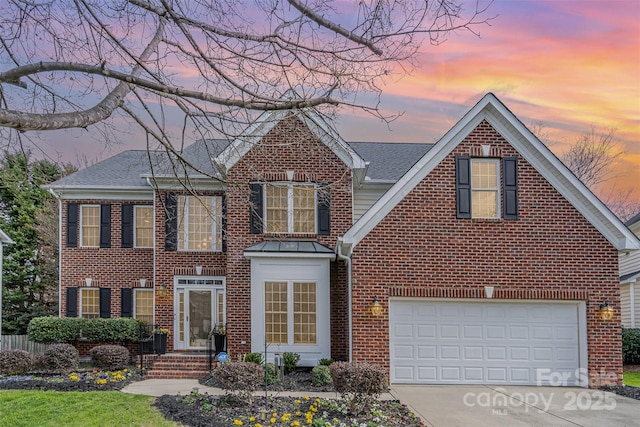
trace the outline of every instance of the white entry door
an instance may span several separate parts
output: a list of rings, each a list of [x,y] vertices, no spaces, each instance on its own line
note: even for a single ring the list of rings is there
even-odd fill
[[[208,338],[211,331],[214,327],[225,323],[225,301],[224,278],[181,277],[175,279],[175,309],[174,314],[175,322],[175,339],[174,348],[183,350],[190,349],[206,349],[208,344]]]
[[[563,375],[568,379],[566,385],[578,385],[580,367],[586,367],[585,308],[578,303],[532,302],[517,302],[499,301],[491,302],[415,300],[392,300],[390,304],[390,321],[391,383],[453,384],[498,384],[543,385],[550,379]]]

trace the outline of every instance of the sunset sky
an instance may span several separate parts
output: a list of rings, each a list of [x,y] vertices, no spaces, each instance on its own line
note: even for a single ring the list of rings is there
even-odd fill
[[[384,88],[381,109],[389,114],[404,112],[403,116],[387,126],[361,111],[343,111],[339,118],[338,129],[346,141],[435,142],[487,92],[493,92],[526,125],[542,123],[551,142],[551,149],[557,154],[566,150],[579,135],[590,131],[592,125],[617,128],[617,139],[625,153],[616,169],[618,175],[606,185],[620,189],[633,189],[635,198],[640,201],[640,0],[533,0],[495,0],[486,15],[496,17],[488,25],[477,28],[481,37],[468,33],[451,34],[444,44],[438,46],[424,45],[419,57],[419,68],[401,80],[390,80]],[[144,148],[144,141],[133,139],[127,143],[106,148],[81,143],[87,133],[76,130],[52,133],[41,147],[52,155],[71,162],[85,156],[91,163],[126,149]]]

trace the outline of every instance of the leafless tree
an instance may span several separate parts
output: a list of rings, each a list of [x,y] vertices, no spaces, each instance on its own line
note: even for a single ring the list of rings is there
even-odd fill
[[[0,76],[0,127],[21,131],[85,128],[101,123],[120,128],[123,122],[142,127],[150,140],[177,154],[186,140],[216,136],[233,137],[262,111],[323,107],[328,113],[341,105],[359,107],[381,118],[387,118],[378,108],[381,83],[386,77],[411,70],[416,53],[424,41],[439,45],[454,31],[476,31],[478,25],[488,23],[486,13],[490,2],[455,0],[366,0],[355,2],[323,0],[6,0],[0,6],[1,71]]]
[[[600,126],[593,124],[589,130],[578,136],[574,144],[567,150],[561,153],[559,157],[565,165],[613,211],[623,222],[640,212],[640,202],[632,190],[623,190],[615,186],[606,186],[600,185],[616,177],[616,168],[625,151],[617,143],[617,130],[613,128]],[[530,125],[532,132],[547,145],[553,145],[543,123],[538,122]]]

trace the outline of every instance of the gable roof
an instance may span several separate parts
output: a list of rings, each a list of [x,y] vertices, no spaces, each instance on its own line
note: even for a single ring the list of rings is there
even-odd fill
[[[343,246],[338,250],[347,255],[375,226],[447,156],[456,148],[469,133],[485,120],[511,144],[525,160],[529,163],[566,199],[618,250],[629,250],[640,249],[640,241],[543,143],[524,126],[514,114],[491,93],[485,96],[468,112],[386,193],[347,231],[338,244]]]
[[[390,143],[368,142],[349,142],[349,145],[367,162],[368,166],[366,173],[366,181],[388,182],[390,183],[395,182],[403,176],[428,150],[432,148],[434,144],[416,143]]]
[[[0,229],[0,244],[11,244],[15,243],[4,231]],[[0,261],[1,263],[1,259]]]
[[[316,137],[328,147],[351,169],[363,180],[367,164],[338,134],[315,109],[299,109],[291,111],[271,111],[261,114],[256,121],[249,126],[242,135],[237,138],[222,151],[216,158],[217,163],[224,166],[224,170],[229,170],[256,144],[273,129],[276,125],[290,114],[294,115],[309,128],[312,133]]]

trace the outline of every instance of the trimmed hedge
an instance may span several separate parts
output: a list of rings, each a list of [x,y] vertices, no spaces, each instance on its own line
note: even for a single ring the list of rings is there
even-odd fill
[[[33,359],[30,353],[26,351],[18,349],[9,349],[0,351],[0,374],[9,375],[20,374],[29,371],[33,365]]]
[[[140,321],[130,318],[93,318],[89,319],[81,318],[38,317],[31,320],[28,327],[27,333],[31,341],[42,343],[68,343],[78,341],[81,337],[93,341],[108,342],[120,342],[139,339],[143,325]]]
[[[623,358],[624,364],[640,364],[640,328],[628,328],[622,330],[622,346]]]
[[[92,348],[90,351],[90,355],[93,363],[96,367],[109,370],[115,370],[122,369],[128,366],[130,362],[130,354],[128,349],[119,345],[101,345]]]
[[[77,349],[73,345],[65,343],[52,344],[44,353],[44,362],[48,370],[65,372],[77,368],[79,363],[79,357]]]

